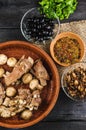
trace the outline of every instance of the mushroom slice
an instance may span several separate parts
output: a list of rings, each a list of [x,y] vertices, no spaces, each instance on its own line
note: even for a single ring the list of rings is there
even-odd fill
[[[8,97],[12,97],[15,96],[16,92],[16,89],[14,87],[10,86],[6,89],[6,94]]]
[[[4,54],[0,54],[0,65],[4,65],[7,61],[7,56]]]
[[[29,73],[25,74],[24,74],[22,78],[22,80],[24,84],[28,84],[32,79],[32,75]]]
[[[8,57],[7,64],[9,67],[14,67],[17,62],[16,58],[12,57],[10,57],[9,59]]]
[[[25,120],[27,120],[31,118],[32,116],[32,112],[29,110],[24,110],[21,114],[21,118]]]
[[[30,81],[29,87],[31,90],[35,90],[37,87],[39,83],[40,82],[36,79],[34,79]]]

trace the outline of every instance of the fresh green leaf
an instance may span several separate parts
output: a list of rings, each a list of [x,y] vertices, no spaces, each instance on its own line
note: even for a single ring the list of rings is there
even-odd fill
[[[75,0],[66,0],[65,3],[66,1],[66,5],[72,5],[74,1]]]
[[[42,0],[39,2],[40,8],[40,12],[45,14],[47,16],[45,17],[56,19],[58,16],[60,20],[67,19],[69,18],[70,14],[73,14],[76,9],[78,3],[77,0]]]
[[[64,0],[56,0],[54,1],[59,3],[61,2],[64,2]]]

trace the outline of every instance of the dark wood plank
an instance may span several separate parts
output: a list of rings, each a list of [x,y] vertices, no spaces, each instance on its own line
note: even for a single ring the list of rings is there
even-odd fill
[[[39,0],[0,0],[0,3],[4,5],[4,6],[15,5],[19,7],[19,6],[23,6],[27,4],[34,5],[36,5],[37,4]]]
[[[35,7],[36,5],[37,7],[38,0],[0,0],[0,27],[3,28],[8,27],[12,28],[10,27],[19,28],[20,26],[20,21],[25,12],[31,8]]]
[[[86,121],[86,102],[75,102],[70,99],[66,96],[62,90],[60,92],[59,99],[58,99],[56,104],[52,111],[48,116],[48,117],[43,120],[46,121],[56,121],[61,120],[59,121],[66,120],[64,121],[75,120],[79,120]]]
[[[3,42],[11,40],[25,40],[20,30],[21,29],[15,29],[17,28],[12,29],[11,27],[11,29],[7,28],[8,29],[3,28],[5,29],[0,29],[0,42]]]
[[[59,98],[55,106],[51,112],[42,122],[38,123],[31,127],[23,129],[26,130],[38,130],[42,129],[49,130],[69,130],[86,130],[86,102],[76,102],[72,101],[63,93],[62,88],[60,92]],[[3,42],[11,40],[25,40],[21,33],[20,28],[20,22],[23,15],[27,10],[33,7],[38,6],[38,1],[40,0],[0,0],[0,42]],[[86,21],[86,0],[78,0],[79,3],[77,9],[73,15],[71,15],[69,19],[62,22],[64,22],[75,21],[85,19]],[[0,128],[3,130],[7,130],[7,128]]]
[[[5,27],[14,28],[19,28],[20,26],[20,22],[22,17],[26,11],[33,7],[38,6],[38,1],[40,0],[0,0],[0,28],[7,28]],[[69,19],[62,22],[74,21],[79,20],[86,19],[86,1],[84,0],[78,0],[78,4],[77,9],[73,15],[71,15]]]
[[[73,122],[41,122],[33,126],[21,129],[22,130],[29,130],[27,129],[32,130],[86,130],[86,122],[82,122],[78,121],[77,122],[71,121]],[[6,128],[2,128],[1,126],[1,130],[9,130]],[[16,130],[15,128],[14,130]]]

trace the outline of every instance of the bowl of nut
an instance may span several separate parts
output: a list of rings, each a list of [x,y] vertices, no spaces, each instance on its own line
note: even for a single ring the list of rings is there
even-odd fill
[[[35,124],[47,116],[54,106],[58,97],[60,87],[60,83],[59,74],[57,69],[54,63],[50,57],[49,58],[48,54],[41,49],[29,43],[22,41],[8,41],[10,42],[0,43],[0,126],[1,126],[9,128],[22,128],[30,126]]]
[[[82,61],[83,58],[85,53],[85,46],[84,48],[85,43],[84,42],[79,35],[76,34],[71,32],[63,32],[61,33],[55,37],[52,41],[50,45],[50,51],[51,55],[55,62],[62,66],[68,66],[79,62]]]
[[[86,64],[84,63],[77,63],[75,64],[70,66],[64,70],[61,78],[61,82],[62,88],[66,95],[71,99],[77,101],[85,101],[86,99]]]
[[[38,8],[34,7],[36,8],[29,9],[24,15],[21,20],[21,21],[20,25],[21,31],[26,40],[31,41],[29,42],[38,44],[42,43],[40,44],[46,43],[50,43],[51,40],[59,33],[60,27],[60,22],[58,18],[56,20],[50,19],[45,17],[44,15],[40,14],[40,10],[39,12]]]

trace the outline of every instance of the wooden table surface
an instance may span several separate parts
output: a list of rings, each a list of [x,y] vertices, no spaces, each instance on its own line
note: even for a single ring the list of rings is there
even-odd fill
[[[70,130],[86,130],[86,102],[76,102],[72,101],[66,96],[62,90],[60,90],[59,98],[55,106],[51,112],[45,119],[33,126],[26,128],[22,128],[25,130],[46,130]],[[0,0],[0,42],[4,42],[10,40],[25,40],[21,33],[20,28],[20,22],[23,15],[27,10],[33,7],[38,6],[38,4],[37,4],[39,0]],[[73,15],[71,15],[69,19],[62,22],[78,21],[79,20],[86,20],[86,0],[78,0],[79,3],[77,9]],[[6,128],[2,128],[2,126],[0,129],[5,130],[6,130]]]

